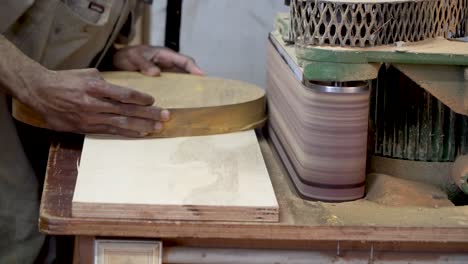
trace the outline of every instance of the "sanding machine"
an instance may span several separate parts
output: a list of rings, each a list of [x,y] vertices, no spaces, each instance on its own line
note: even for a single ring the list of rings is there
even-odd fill
[[[287,0],[291,13],[277,15],[276,30],[270,34],[267,94],[270,120],[268,128],[270,137],[299,195],[306,199],[329,201],[347,201],[362,198],[365,194],[366,172],[379,172],[435,184],[456,196],[462,190],[467,191],[468,165],[468,62],[468,2],[464,0]]]

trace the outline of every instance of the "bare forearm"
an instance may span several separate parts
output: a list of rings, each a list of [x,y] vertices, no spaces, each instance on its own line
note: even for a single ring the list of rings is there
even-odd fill
[[[141,137],[150,133],[159,132],[163,127],[161,122],[169,121],[169,112],[153,105],[155,99],[151,96],[125,87],[116,86],[105,81],[96,69],[68,70],[51,71],[30,59],[0,34],[0,92],[8,93],[22,102],[41,115],[44,119],[48,128],[61,131],[84,133],[115,134],[133,137]]]
[[[48,72],[48,70],[26,56],[15,46],[2,35],[0,35],[0,91],[11,95],[12,96],[17,98],[22,101],[28,96],[28,87],[36,80]]]

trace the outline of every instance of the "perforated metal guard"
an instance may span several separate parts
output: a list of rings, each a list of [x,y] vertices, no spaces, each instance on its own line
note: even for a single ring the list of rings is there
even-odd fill
[[[352,0],[337,0],[333,1],[313,0],[292,0],[290,8],[291,12],[291,31],[293,40],[299,45],[324,45],[361,47],[391,44],[398,41],[413,42],[439,36],[448,37],[461,37],[465,35],[468,12],[468,0],[416,0],[410,1],[388,0],[384,1],[372,0],[366,0],[359,2]]]

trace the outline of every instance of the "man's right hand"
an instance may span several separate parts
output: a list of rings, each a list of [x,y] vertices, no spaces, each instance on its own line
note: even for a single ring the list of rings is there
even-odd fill
[[[154,100],[151,96],[140,92],[108,83],[100,75],[96,69],[85,69],[83,70],[51,71],[47,70],[33,74],[29,74],[30,78],[22,80],[26,89],[19,94],[18,99],[29,106],[43,117],[47,123],[48,127],[54,130],[79,133],[112,134],[133,137],[142,137],[154,132],[160,132],[163,127],[162,123],[169,120],[170,116],[169,111],[153,106]]]

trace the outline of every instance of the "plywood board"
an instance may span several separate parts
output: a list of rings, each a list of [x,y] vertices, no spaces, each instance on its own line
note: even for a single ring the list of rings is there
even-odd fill
[[[247,131],[220,135],[158,139],[121,139],[86,136],[84,144],[72,205],[72,216],[77,217],[89,217],[190,220],[249,221],[278,221],[278,206],[270,179],[261,153],[255,132],[251,130]]]

